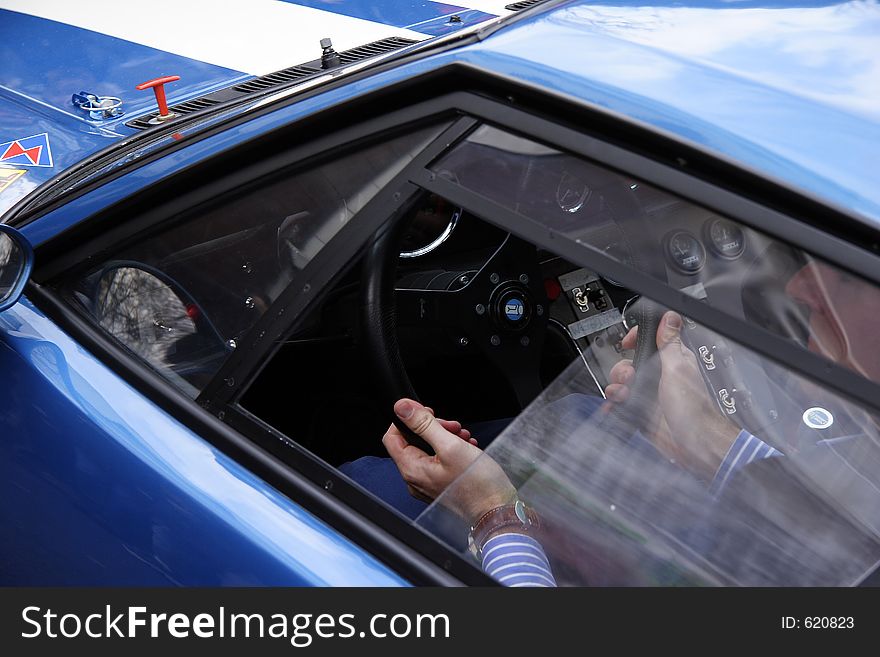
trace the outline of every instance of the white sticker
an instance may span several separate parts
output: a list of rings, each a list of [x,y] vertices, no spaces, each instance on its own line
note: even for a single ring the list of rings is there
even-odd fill
[[[622,322],[622,317],[618,309],[612,309],[572,323],[567,326],[573,339],[579,339],[601,330],[608,328]]]
[[[804,423],[809,427],[815,429],[826,429],[833,425],[834,419],[831,412],[821,407],[813,407],[804,411],[802,418]]]

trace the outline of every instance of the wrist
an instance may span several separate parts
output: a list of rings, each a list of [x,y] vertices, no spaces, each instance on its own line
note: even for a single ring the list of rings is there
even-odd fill
[[[511,486],[510,490],[500,491],[494,494],[479,497],[474,503],[463,509],[461,514],[469,526],[473,526],[485,515],[494,509],[508,505],[514,504],[517,499],[517,491]]]
[[[741,430],[738,426],[726,421],[722,421],[715,425],[709,433],[709,439],[705,441],[706,450],[704,461],[705,474],[713,476],[726,457],[731,447],[736,440]]]
[[[483,515],[478,518],[470,528],[468,539],[469,549],[475,556],[479,556],[486,542],[492,537],[507,533],[527,534],[536,537],[541,527],[541,522],[536,512],[516,497],[514,500],[486,511]]]

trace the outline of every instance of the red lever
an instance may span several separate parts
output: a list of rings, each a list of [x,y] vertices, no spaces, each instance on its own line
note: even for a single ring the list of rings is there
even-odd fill
[[[156,78],[140,84],[136,86],[136,90],[142,90],[152,88],[154,92],[159,109],[159,119],[169,119],[172,115],[168,109],[165,95],[164,84],[180,80],[179,76],[174,75]]]

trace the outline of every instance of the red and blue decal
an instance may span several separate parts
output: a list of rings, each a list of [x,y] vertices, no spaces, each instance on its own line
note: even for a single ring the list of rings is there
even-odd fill
[[[48,133],[39,134],[0,143],[0,163],[19,166],[52,167],[53,163],[49,142]]]

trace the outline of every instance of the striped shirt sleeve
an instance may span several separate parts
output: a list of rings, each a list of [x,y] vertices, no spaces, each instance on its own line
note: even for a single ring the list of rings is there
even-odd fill
[[[494,536],[485,542],[482,551],[482,564],[483,570],[501,584],[512,587],[556,587],[556,581],[551,571],[549,562],[541,545],[533,538],[524,534],[514,533],[505,533]]]
[[[710,493],[717,498],[729,480],[732,474],[744,466],[756,460],[772,457],[779,457],[783,454],[747,431],[743,429],[734,441],[718,469],[709,487]]]

